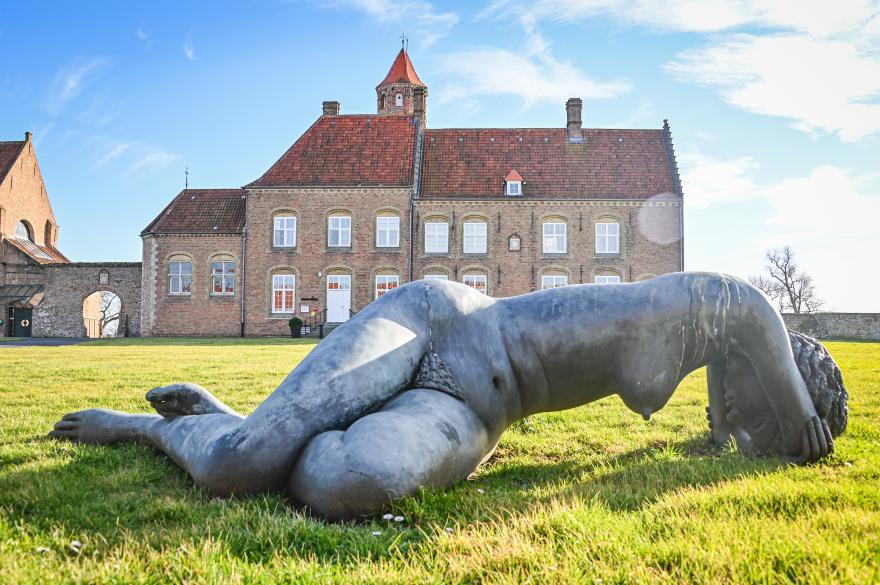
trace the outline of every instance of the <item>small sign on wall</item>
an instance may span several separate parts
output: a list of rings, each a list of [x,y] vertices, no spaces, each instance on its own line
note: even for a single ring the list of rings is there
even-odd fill
[[[309,313],[310,311],[310,306],[308,305],[301,305],[300,308],[300,313]]]

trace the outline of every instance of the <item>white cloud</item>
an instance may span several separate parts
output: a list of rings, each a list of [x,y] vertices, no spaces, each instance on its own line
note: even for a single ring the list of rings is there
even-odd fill
[[[144,173],[153,173],[179,160],[180,156],[163,151],[157,151],[143,157],[131,167],[130,172],[135,173],[143,172]]]
[[[716,88],[723,99],[733,106],[757,114],[788,118],[793,128],[811,135],[833,134],[843,141],[853,142],[880,133],[880,3],[876,0],[840,0],[833,2],[794,2],[790,0],[605,0],[543,0],[527,3],[511,0],[499,0],[483,13],[502,14],[523,21],[573,22],[593,18],[607,18],[628,26],[637,26],[664,31],[713,34],[705,45],[680,54],[665,67],[679,79]]]
[[[192,34],[190,33],[186,38],[183,45],[183,52],[186,59],[190,61],[196,61],[197,59],[194,46],[192,39]]]
[[[145,45],[146,49],[150,49],[154,43],[152,37],[144,30],[143,23],[137,29],[135,34],[138,39]]]
[[[140,143],[138,141],[131,141],[133,142],[121,143],[116,143],[111,145],[105,149],[104,153],[99,156],[90,166],[94,169],[99,169],[104,167],[134,146]]]
[[[708,46],[681,53],[676,60],[667,64],[666,68],[680,79],[718,88],[723,99],[735,107],[751,112],[790,119],[794,128],[811,134],[824,133],[837,134],[841,140],[852,142],[880,132],[880,71],[880,60],[859,52],[856,46],[849,41],[816,39],[803,35],[764,35],[738,34],[728,36]]]
[[[102,57],[76,59],[57,72],[50,87],[47,108],[50,113],[58,114],[70,100],[74,98],[97,79],[111,64],[110,58]]]
[[[687,207],[694,209],[702,209],[716,204],[743,201],[760,197],[759,189],[750,174],[759,168],[756,162],[751,157],[745,156],[726,160],[716,159],[694,151],[681,154],[678,158],[682,175]]]
[[[410,28],[410,37],[422,47],[428,47],[449,34],[454,27],[460,21],[458,15],[454,12],[438,12],[435,6],[429,2],[418,0],[338,0],[332,6],[348,6],[364,12],[379,22],[385,24],[397,23]]]
[[[476,96],[511,95],[519,97],[526,108],[542,102],[561,103],[572,96],[590,99],[612,98],[630,90],[630,85],[622,80],[601,81],[595,80],[585,74],[574,65],[556,58],[549,43],[530,20],[520,20],[525,36],[523,51],[518,53],[499,47],[487,47],[443,55],[439,59],[441,71],[456,79],[440,89],[438,98],[441,103],[459,101],[473,106]]]

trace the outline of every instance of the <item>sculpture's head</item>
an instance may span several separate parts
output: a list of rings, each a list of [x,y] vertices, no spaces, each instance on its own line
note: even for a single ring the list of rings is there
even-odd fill
[[[833,436],[837,436],[845,431],[848,419],[848,394],[843,384],[841,371],[826,349],[817,339],[789,330],[790,341],[796,363],[819,417],[825,420]]]

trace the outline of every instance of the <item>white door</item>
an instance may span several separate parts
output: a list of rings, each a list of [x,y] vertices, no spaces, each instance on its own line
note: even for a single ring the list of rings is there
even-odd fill
[[[338,323],[344,322],[348,320],[350,316],[351,298],[351,275],[327,275],[327,322]]]

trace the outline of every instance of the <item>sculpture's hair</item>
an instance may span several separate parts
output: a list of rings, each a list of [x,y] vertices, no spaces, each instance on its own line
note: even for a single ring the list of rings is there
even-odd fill
[[[789,331],[789,337],[796,364],[803,378],[818,415],[825,420],[833,436],[837,436],[845,431],[848,419],[848,394],[844,386],[840,369],[827,350],[818,340],[795,331]]]

